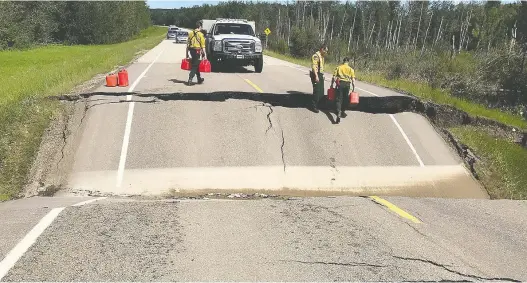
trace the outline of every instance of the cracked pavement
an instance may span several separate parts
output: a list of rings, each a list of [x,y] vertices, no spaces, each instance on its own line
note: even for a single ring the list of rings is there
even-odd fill
[[[483,281],[519,282],[527,280],[527,272],[522,260],[527,254],[524,238],[526,230],[525,217],[512,218],[513,214],[526,215],[527,205],[519,204],[513,212],[511,202],[499,202],[464,200],[454,203],[444,199],[392,198],[388,199],[413,213],[421,213],[423,224],[410,223],[366,198],[348,197],[317,197],[309,198],[242,200],[190,200],[186,199],[164,200],[148,200],[121,198],[109,198],[79,207],[67,207],[10,271],[3,281],[52,281],[59,282],[82,281],[338,281]],[[473,222],[491,223],[498,229],[490,231],[480,230]],[[494,211],[492,215],[473,215],[477,212]],[[446,217],[443,213],[454,210],[460,213]],[[503,217],[509,217],[507,222],[498,222]],[[414,209],[426,205],[428,210]],[[476,250],[472,248],[473,243],[480,247]],[[33,206],[27,205],[21,209],[28,209]],[[463,209],[470,206],[473,212]],[[47,198],[39,198],[41,204]]]
[[[67,184],[60,185],[69,189],[58,194],[65,196],[88,190],[114,195],[162,195],[172,189],[189,193],[219,190],[229,193],[248,191],[268,193],[293,192],[302,195],[337,193],[354,195],[373,194],[387,191],[395,195],[464,197],[487,198],[486,193],[464,168],[461,160],[423,116],[407,112],[393,114],[425,165],[437,166],[438,170],[421,166],[397,126],[388,115],[353,110],[338,126],[332,123],[332,113],[326,111],[316,114],[307,109],[312,88],[303,71],[288,66],[286,62],[271,58],[265,58],[265,72],[253,73],[251,67],[237,69],[233,72],[205,73],[206,82],[201,85],[185,86],[188,72],[180,70],[178,65],[184,52],[182,46],[165,41],[127,68],[132,83],[151,62],[152,66],[130,94],[127,88],[110,88],[102,86],[89,93],[71,97],[53,97],[62,100],[88,100],[82,114],[83,130],[73,134],[78,136],[75,151],[69,152],[71,163]],[[375,91],[382,100],[401,95],[386,90],[360,83],[360,87]],[[127,148],[123,155],[123,143],[129,108],[134,104]],[[117,188],[118,169],[123,156],[127,157],[122,175],[123,187]],[[364,91],[363,99],[378,99]],[[249,80],[261,89],[261,93],[245,80]],[[463,186],[463,190],[457,190],[453,184]],[[384,179],[377,178],[376,174],[382,174]],[[152,62],[161,53],[157,61]]]
[[[407,281],[527,281],[527,270],[523,259],[527,257],[527,203],[519,201],[492,201],[487,199],[458,158],[424,118],[414,113],[376,112],[366,106],[360,111],[353,111],[337,125],[332,124],[332,113],[313,113],[305,107],[312,89],[309,79],[299,67],[273,58],[266,58],[263,73],[258,74],[242,69],[237,73],[207,73],[204,85],[185,86],[188,73],[178,69],[184,46],[165,41],[127,68],[132,83],[160,53],[164,52],[137,85],[131,99],[127,101],[127,88],[108,88],[101,86],[92,92],[76,96],[54,98],[76,104],[78,112],[72,122],[78,130],[64,128],[61,167],[69,168],[67,181],[54,197],[35,197],[0,204],[0,261],[52,208],[66,207],[7,274],[3,281]],[[115,186],[130,105],[134,105],[122,187]],[[376,93],[378,98],[361,92],[363,100],[378,104],[399,94],[359,82],[358,87]],[[363,196],[378,194],[420,220],[419,224],[411,222],[384,206]],[[91,191],[109,198],[82,206],[70,205],[93,198],[81,196]],[[392,113],[424,164],[420,165],[405,139],[387,113]],[[280,197],[243,199],[255,191]],[[183,198],[185,194],[211,196],[195,199]],[[264,93],[257,92],[245,79],[260,87]],[[212,197],[219,193],[230,196],[223,200]],[[173,199],[162,199],[168,189]]]

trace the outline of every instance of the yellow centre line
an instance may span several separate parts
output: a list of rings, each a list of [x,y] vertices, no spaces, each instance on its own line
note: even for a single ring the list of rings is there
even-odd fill
[[[408,219],[414,223],[423,223],[415,217],[386,200],[376,196],[371,196],[368,198],[370,198],[374,201],[386,207],[396,213],[400,216],[404,218]]]
[[[246,82],[259,92],[262,93],[263,93],[263,90],[260,88],[255,84],[249,80],[248,79],[244,79]]]

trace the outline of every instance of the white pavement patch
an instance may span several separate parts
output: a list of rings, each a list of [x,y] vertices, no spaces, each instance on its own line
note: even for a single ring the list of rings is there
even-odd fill
[[[126,161],[129,143],[133,114],[135,106],[135,102],[130,102],[129,106],[123,139],[120,158],[119,162],[119,166],[117,172],[117,182],[116,187],[120,188],[122,184],[123,177]],[[163,53],[165,49],[162,49],[159,53],[155,58],[140,75],[133,83],[128,90],[129,93],[133,92],[133,91],[141,79],[145,76],[148,71],[152,66],[159,58]],[[127,101],[132,100],[132,95],[127,95]]]
[[[127,186],[123,186],[122,193],[130,194],[159,195],[167,192],[172,189],[178,192],[194,193],[198,191],[225,191],[232,190],[265,191],[284,193],[288,191],[322,193],[335,193],[355,195],[378,193],[396,194],[408,190],[418,190],[427,193],[423,188],[438,188],[447,184],[451,185],[457,182],[464,185],[464,181],[470,181],[471,177],[462,165],[450,165],[444,166],[433,165],[425,167],[415,166],[395,166],[337,167],[337,170],[328,166],[288,166],[284,172],[283,166],[225,167],[192,167],[141,169],[131,169],[126,171],[124,177]],[[71,184],[73,190],[85,190],[98,191],[102,193],[115,193],[113,182],[114,171],[96,171],[94,172],[80,172],[72,175]],[[459,190],[469,190],[467,187]]]
[[[43,217],[40,221],[7,255],[0,263],[0,282],[2,279],[16,263],[35,242],[37,239],[54,220],[65,207],[61,207],[52,209],[48,214]]]

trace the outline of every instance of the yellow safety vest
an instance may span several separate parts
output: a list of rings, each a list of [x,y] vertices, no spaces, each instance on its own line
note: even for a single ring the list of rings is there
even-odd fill
[[[322,55],[321,56],[320,51],[317,51],[316,53],[312,55],[311,59],[312,63],[312,70],[314,70],[319,73],[323,73],[324,71],[324,59]]]
[[[203,34],[199,29],[195,29],[195,30],[189,32],[187,43],[188,47],[194,49],[201,49],[205,48],[205,39]]]
[[[335,70],[333,74],[333,76],[339,79],[340,81],[351,82],[352,78],[355,78],[355,74],[354,69],[350,67],[348,63],[344,63],[344,64],[338,66]]]

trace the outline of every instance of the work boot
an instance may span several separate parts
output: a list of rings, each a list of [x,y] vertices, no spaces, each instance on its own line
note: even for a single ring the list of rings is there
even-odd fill
[[[198,78],[198,84],[202,84],[203,83],[205,79],[203,78]]]
[[[347,115],[343,110],[340,114],[340,117],[343,118],[347,117]]]
[[[319,113],[319,109],[318,108],[317,103],[313,102],[311,108],[311,110],[315,113]]]

